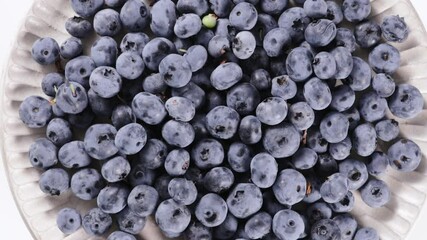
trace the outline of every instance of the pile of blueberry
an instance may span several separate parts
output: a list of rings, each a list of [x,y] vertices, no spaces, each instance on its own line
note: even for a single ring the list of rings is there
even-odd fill
[[[42,89],[50,100],[35,95],[26,98],[19,108],[20,119],[30,128],[46,128],[46,137],[38,139],[30,146],[29,157],[32,165],[44,171],[39,180],[41,191],[51,195],[60,195],[69,190],[83,201],[96,200],[97,206],[82,215],[75,209],[67,208],[60,211],[57,220],[59,229],[66,234],[71,234],[82,226],[87,234],[106,236],[114,226],[119,229],[108,236],[109,240],[132,240],[144,227],[148,216],[153,215],[158,226],[166,237],[183,237],[190,240],[211,239],[247,239],[378,240],[379,236],[373,228],[359,226],[350,213],[355,203],[354,193],[358,192],[366,204],[373,208],[382,207],[390,201],[391,193],[386,183],[377,178],[390,167],[395,170],[405,172],[415,171],[423,157],[419,146],[412,141],[400,137],[398,122],[385,116],[388,109],[397,119],[415,118],[423,109],[424,100],[419,90],[408,84],[397,84],[392,76],[400,65],[400,52],[387,42],[398,44],[408,38],[409,30],[404,20],[398,16],[385,17],[380,23],[370,20],[371,6],[369,0],[346,0],[342,2],[318,0],[174,0],[153,1],[150,6],[140,0],[70,0],[72,7],[78,16],[68,19],[64,27],[73,36],[60,45],[53,38],[41,38],[34,43],[32,53],[34,60],[43,65],[56,64],[58,72],[47,74],[42,81]],[[84,42],[94,31],[99,37],[88,52],[83,54]],[[368,55],[366,60],[357,56]]]

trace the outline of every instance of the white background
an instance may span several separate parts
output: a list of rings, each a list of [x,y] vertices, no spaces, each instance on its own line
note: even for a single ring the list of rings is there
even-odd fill
[[[22,22],[25,15],[28,11],[33,1],[31,0],[22,0],[10,1],[4,0],[0,2],[0,65],[2,70],[3,70],[9,54],[9,52],[17,32]],[[10,192],[8,184],[5,176],[3,164],[0,163],[0,229],[1,239],[31,240],[32,238],[21,219]],[[427,207],[424,208],[426,209],[422,212],[419,220],[408,240],[422,240],[426,239],[425,230],[425,225],[427,222]],[[427,12],[419,10],[426,9],[427,3],[425,0],[412,0],[425,25],[427,25]]]

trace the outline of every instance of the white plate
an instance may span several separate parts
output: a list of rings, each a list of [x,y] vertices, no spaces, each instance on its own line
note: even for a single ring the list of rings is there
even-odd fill
[[[1,123],[2,156],[13,195],[24,220],[35,239],[49,240],[68,239],[103,239],[98,237],[89,237],[82,229],[69,236],[63,235],[57,228],[55,222],[57,212],[64,207],[75,207],[84,213],[94,202],[84,204],[69,194],[58,197],[48,197],[39,190],[38,181],[41,172],[31,167],[27,156],[29,146],[34,139],[43,135],[43,130],[31,130],[25,127],[18,118],[18,107],[25,97],[31,95],[43,95],[39,85],[43,75],[54,70],[53,66],[43,67],[37,64],[32,60],[30,52],[32,44],[37,38],[50,36],[61,42],[69,36],[64,29],[65,20],[73,14],[68,0],[35,0],[34,4],[25,21],[18,35],[2,82],[0,119]],[[394,240],[405,239],[417,218],[420,211],[425,202],[427,191],[427,165],[424,154],[421,166],[414,173],[405,174],[394,171],[389,168],[388,173],[381,178],[389,184],[392,191],[391,201],[386,207],[379,209],[372,209],[366,206],[356,194],[356,207],[353,212],[357,217],[362,225],[377,228],[382,240]],[[407,82],[419,88],[426,99],[427,95],[427,34],[422,24],[409,0],[374,0],[372,14],[376,20],[381,20],[383,16],[398,15],[403,16],[411,29],[410,37],[405,43],[394,45],[401,51],[402,59],[402,66],[394,76],[398,83]],[[427,110],[424,110],[416,119],[399,121],[403,136],[416,142],[423,150],[427,152]],[[151,218],[140,235],[141,239],[156,240],[164,239]]]

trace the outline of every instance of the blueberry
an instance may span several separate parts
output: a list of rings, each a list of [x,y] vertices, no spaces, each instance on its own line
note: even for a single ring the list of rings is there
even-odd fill
[[[75,12],[79,15],[83,17],[90,17],[92,16],[101,9],[104,3],[104,1],[102,0],[86,0],[82,1],[78,0],[71,0],[71,6]]]
[[[215,35],[215,36],[211,38],[208,44],[208,48],[207,48],[209,55],[215,58],[218,58],[225,54],[226,52],[230,50],[230,44],[229,40],[225,37],[220,35]]]
[[[210,77],[211,82],[213,87],[218,90],[222,91],[227,89],[231,87],[241,80],[243,75],[242,70],[238,64],[234,63],[230,62],[232,63],[227,63],[219,65],[212,73]]]
[[[343,8],[343,13],[345,18],[350,22],[358,22],[362,21],[368,17],[370,15],[371,11],[371,4],[369,0],[344,0],[342,8]]]
[[[46,137],[53,143],[58,146],[61,146],[71,141],[73,136],[70,124],[65,120],[61,118],[55,118],[51,120],[47,126],[46,133]]]
[[[87,92],[89,103],[90,108],[92,111],[95,116],[100,117],[110,118],[114,109],[118,103],[118,99],[114,97],[110,98],[106,98],[100,97],[92,88]]]
[[[199,32],[202,27],[202,22],[200,18],[197,14],[191,13],[187,13],[177,18],[174,28],[174,32],[177,37],[183,39],[188,38],[194,36]]]
[[[256,40],[254,36],[251,32],[247,31],[240,31],[234,38],[232,42],[232,49],[235,56],[239,59],[247,59],[251,57],[255,50],[256,46]]]
[[[421,150],[419,146],[414,142],[410,140],[402,139],[391,145],[387,153],[389,158],[389,162],[392,168],[399,171],[406,172],[410,172],[415,171],[420,164],[422,156],[421,155]]]
[[[237,131],[240,120],[239,114],[233,109],[228,107],[222,106],[218,106],[210,111],[206,116],[206,125],[207,129],[211,135],[217,138],[222,139],[229,139],[233,137]]]
[[[93,30],[91,22],[85,19],[80,17],[74,16],[75,17],[68,18],[65,23],[65,28],[68,33],[73,36],[77,38],[84,38],[88,36],[91,32]]]
[[[180,176],[185,174],[189,167],[190,163],[190,155],[186,150],[182,149],[175,149],[177,150],[172,150],[166,157],[164,165],[166,172],[171,176]]]
[[[115,214],[121,211],[126,207],[127,203],[127,199],[130,192],[126,185],[119,183],[115,183],[109,185],[101,190],[97,198],[97,205],[103,212],[111,214]]]
[[[235,178],[233,172],[229,169],[225,167],[215,167],[208,171],[205,175],[203,180],[205,189],[211,192],[217,193],[221,193],[226,191],[231,188],[231,187],[234,183]]]
[[[132,167],[131,171],[128,176],[128,180],[130,184],[134,187],[140,185],[153,185],[154,182],[156,177],[156,172],[153,170],[147,168],[142,164],[138,164],[133,166]]]
[[[367,21],[358,24],[355,26],[354,35],[357,43],[360,47],[365,48],[370,48],[375,46],[380,42],[382,33],[381,28],[376,22],[372,21]]]
[[[227,17],[230,13],[233,6],[233,2],[230,0],[209,0],[210,6],[210,8],[217,16],[222,17]]]
[[[325,116],[322,120],[320,124],[320,132],[324,139],[330,143],[337,143],[342,141],[347,137],[348,133],[349,126],[349,122],[345,115],[337,112],[331,112]]]
[[[162,78],[168,86],[175,88],[179,88],[183,87],[188,84],[191,79],[192,73],[190,64],[187,62],[183,56],[176,54],[170,54],[163,59],[160,63],[159,68],[159,72]]]
[[[287,104],[285,100],[279,97],[269,97],[264,100],[257,106],[256,111],[256,115],[259,120],[263,123],[272,126],[277,125],[283,121],[286,117],[287,116],[288,108]]]
[[[86,108],[83,112],[76,114],[69,114],[68,116],[68,120],[71,125],[79,129],[87,129],[92,123],[95,117],[93,112],[90,108]]]
[[[384,38],[388,41],[397,42],[401,42],[405,41],[408,37],[410,31],[403,17],[395,16],[386,16],[381,24],[381,28],[383,33]]]
[[[381,180],[375,179],[370,179],[361,189],[360,191],[362,199],[367,205],[373,208],[378,208],[382,207],[387,204],[390,200],[391,196],[391,193],[388,186],[387,187],[386,183]]]
[[[306,28],[310,22],[310,19],[306,14],[303,8],[299,7],[293,7],[284,11],[280,16],[278,20],[278,23],[279,27],[286,29],[290,34],[292,38],[293,41],[297,42],[301,42],[304,38],[304,32]]]
[[[197,85],[192,82],[188,82],[190,83],[181,88],[173,88],[171,93],[173,97],[180,96],[188,99],[191,100],[194,105],[196,109],[200,109],[203,105],[206,99],[205,100],[206,95],[205,91]]]
[[[103,183],[102,177],[96,169],[87,168],[77,171],[79,172],[74,173],[71,179],[71,189],[75,196],[83,200],[91,200],[96,198],[101,190],[104,186],[104,181]]]
[[[173,199],[169,199],[160,203],[156,211],[155,216],[155,220],[160,229],[165,232],[177,233],[177,234],[182,232],[187,228],[190,223],[191,219],[191,214],[189,210],[186,206],[178,204]]]
[[[167,90],[168,86],[163,80],[160,74],[159,73],[155,73],[146,77],[143,82],[143,89],[146,93],[147,92],[154,94],[161,94],[165,92]]]
[[[331,104],[332,100],[332,95],[329,86],[323,81],[315,77],[311,79],[304,84],[304,88],[303,92],[305,100],[306,100],[310,107],[314,109],[315,110],[321,110],[325,109]]]
[[[400,66],[400,54],[398,50],[394,47],[386,43],[384,43],[377,46],[370,52],[369,57],[369,63],[374,71],[378,73],[380,73],[393,74]]]
[[[206,49],[204,46],[200,45],[194,45],[187,49],[185,54],[184,55],[185,60],[189,63],[192,72],[196,72],[200,70],[204,67],[206,63],[208,58],[208,54]]]
[[[139,153],[139,162],[145,167],[149,169],[156,169],[160,167],[164,164],[168,152],[166,144],[162,141],[154,138],[150,138],[146,143],[142,149]]]
[[[167,0],[163,0],[155,2],[151,9],[151,20],[150,27],[152,31],[156,36],[163,37],[168,37],[172,35],[174,31],[173,30],[177,18],[176,14],[175,5],[173,1]]]
[[[195,212],[195,216],[204,226],[209,227],[216,227],[225,221],[228,211],[227,203],[225,202],[223,198],[216,194],[212,193],[208,193],[201,198],[196,207]]]
[[[208,1],[206,0],[200,0],[196,1],[188,0],[178,0],[176,4],[176,9],[182,13],[195,13],[200,16],[204,15],[209,9]]]
[[[314,57],[313,64],[313,70],[316,76],[321,79],[325,80],[333,78],[336,74],[337,72],[337,68],[334,56],[330,53],[326,52],[320,52]]]
[[[96,67],[96,65],[94,61],[91,57],[85,56],[80,56],[78,57],[73,59],[68,62],[65,67],[65,77],[71,82],[75,82],[80,84],[86,88],[89,88],[89,79],[92,72]]]
[[[332,89],[332,101],[330,107],[335,110],[339,112],[343,112],[351,108],[354,104],[356,99],[355,92],[347,85],[341,85]]]
[[[38,63],[42,65],[47,65],[52,64],[59,60],[60,54],[60,48],[58,44],[55,39],[49,38],[40,38],[34,42],[31,53],[34,60]]]
[[[340,5],[334,1],[326,1],[327,7],[327,11],[326,18],[330,20],[336,24],[336,25],[341,23],[343,21],[344,17],[342,10]]]
[[[315,203],[314,203],[307,208],[306,213],[307,220],[312,224],[313,224],[323,219],[331,219],[332,215],[332,209],[326,203],[322,202],[317,202]]]
[[[333,41],[336,35],[337,30],[336,29],[336,25],[331,21],[326,19],[322,19],[320,20],[316,20],[310,23],[305,30],[305,31],[304,35],[307,42],[314,47],[322,47],[326,46]],[[319,2],[322,0],[315,0]],[[312,1],[314,0],[309,0]]]
[[[327,180],[323,183],[320,189],[320,192],[323,200],[328,203],[336,203],[340,201],[344,198],[347,193],[349,189],[349,182],[346,175],[345,175],[341,173],[336,173],[330,176],[329,176]]]
[[[115,145],[121,153],[129,155],[135,154],[139,152],[143,148],[147,141],[147,135],[145,129],[139,124],[135,123],[131,123],[126,125],[119,129],[116,135],[115,140]]]
[[[81,216],[79,212],[75,209],[69,208],[64,208],[59,211],[59,212],[57,216],[56,221],[58,228],[65,234],[71,234],[78,230],[81,226]]]
[[[246,2],[243,2],[238,4],[232,9],[230,13],[229,18],[231,25],[235,27],[239,30],[251,30],[256,24],[258,17],[258,12],[254,5],[251,4]]]
[[[290,44],[291,42],[291,37],[286,29],[282,28],[274,28],[269,31],[265,36],[263,42],[263,47],[269,57],[277,57],[283,54],[283,53]]]
[[[397,138],[400,132],[399,128],[399,124],[397,121],[393,120],[386,119],[379,122],[375,125],[375,128],[378,138],[382,140],[383,141],[388,142],[393,140]]]
[[[250,83],[254,86],[259,90],[265,90],[269,89],[272,85],[272,80],[270,76],[269,72],[264,69],[256,69],[258,70],[253,71],[251,75]]]
[[[137,94],[134,98],[132,102],[132,109],[136,117],[141,120],[150,125],[156,125],[161,123],[167,114],[163,101],[155,95],[145,92]]]
[[[289,54],[286,60],[286,66],[287,72],[290,78],[296,82],[302,82],[309,78],[312,75],[313,71],[312,64],[313,60],[313,56],[309,50],[305,48],[301,47],[297,47],[292,50]]]
[[[63,112],[71,114],[77,114],[83,112],[88,105],[88,97],[86,91],[83,86],[78,83],[74,82],[75,83],[65,83],[60,86],[57,93],[56,98],[56,102],[58,106]]]
[[[349,156],[352,149],[352,143],[350,137],[346,137],[343,141],[337,143],[333,143],[329,145],[329,153],[334,159],[339,160],[343,160],[347,158]]]
[[[337,239],[341,239],[341,234],[340,229],[337,224],[333,220],[329,219],[323,219],[313,224],[311,228],[311,239],[314,240],[318,240]]]
[[[230,145],[227,154],[227,159],[230,166],[235,172],[241,173],[248,172],[250,169],[250,165],[252,158],[252,149],[248,146],[244,144],[239,142],[235,142]]]
[[[263,200],[261,192],[259,188],[253,184],[249,183],[238,183],[234,188],[229,194],[226,201],[227,203],[229,212],[237,218],[242,219],[246,218],[259,211],[262,206]]]
[[[293,125],[299,130],[306,130],[310,128],[313,125],[315,117],[315,114],[312,108],[305,102],[297,102],[299,103],[292,104],[289,108],[289,118],[288,118]]]
[[[103,36],[96,40],[93,44],[91,48],[90,56],[98,67],[101,66],[115,66],[118,53],[117,45],[116,41],[112,38],[108,36]]]
[[[118,72],[114,68],[108,67],[98,67],[91,74],[89,82],[92,90],[98,95],[103,98],[110,98],[117,95],[119,92],[122,84],[122,80]]]
[[[375,129],[370,123],[364,123],[355,128],[353,135],[352,141],[353,147],[357,154],[364,157],[371,155],[375,150],[377,145],[376,137],[377,137]]]
[[[297,90],[297,86],[295,82],[291,80],[289,76],[285,75],[281,75],[283,76],[278,76],[272,79],[271,94],[272,96],[284,98],[282,99],[287,100],[294,98],[296,96]]]
[[[126,105],[117,105],[113,110],[111,117],[112,124],[118,129],[128,124],[136,122],[136,118],[134,112],[133,114],[132,108]]]
[[[90,127],[86,132],[84,139],[85,149],[90,156],[96,159],[101,160],[108,158],[112,156],[118,152],[118,148],[115,146],[114,141],[117,131],[112,125],[108,124],[95,124]]]
[[[138,215],[134,213],[131,209],[127,207],[116,215],[117,224],[120,230],[126,232],[130,234],[138,234],[142,231],[145,226],[146,222],[146,218]]]
[[[146,44],[142,52],[142,54],[143,60],[147,68],[153,71],[158,71],[158,69],[159,65],[163,58],[170,54],[171,53],[175,52],[175,48],[173,43],[169,40],[165,38],[154,38]],[[161,4],[169,1],[160,1]]]
[[[228,213],[224,221],[218,226],[213,229],[213,234],[216,239],[222,239],[220,240],[232,238],[235,233],[236,233],[238,226],[238,222],[237,220],[232,214]]]
[[[387,107],[387,101],[379,96],[374,92],[368,92],[364,94],[363,94],[359,102],[359,111],[362,117],[365,121],[372,122],[378,121],[384,117]]]
[[[81,40],[75,37],[70,37],[72,38],[69,38],[62,43],[60,47],[60,54],[63,58],[67,59],[71,59],[76,57],[80,55],[82,53],[83,49],[82,43]]]
[[[95,235],[99,236],[102,235],[107,232],[110,228],[112,224],[112,219],[110,215],[106,213],[104,213],[101,209],[97,208],[94,208],[90,210],[85,214],[82,219],[82,225],[86,233],[90,235]]]
[[[32,128],[41,128],[47,125],[52,117],[52,109],[51,105],[48,100],[41,97],[35,96],[30,96],[25,99],[21,104],[19,108],[19,116],[21,120],[27,127]]]
[[[254,116],[246,116],[241,120],[239,128],[239,135],[242,142],[246,144],[255,144],[259,142],[261,140],[262,136],[261,121],[260,123],[259,119]]]
[[[210,239],[212,239],[212,229],[205,226],[201,223],[196,221],[193,221],[189,226],[184,233],[184,238],[188,240]]]
[[[138,53],[128,51],[123,53],[117,58],[116,67],[117,72],[123,77],[130,80],[134,80],[140,77],[143,72],[144,72],[145,66],[143,59],[142,59]]]
[[[369,174],[376,176],[380,175],[386,171],[390,161],[389,162],[389,158],[386,153],[385,153],[377,151],[370,156],[371,158],[371,160],[367,167]]]
[[[365,62],[365,61],[358,57],[353,57],[353,68],[350,74],[347,78],[343,79],[343,83],[348,85],[355,91],[362,91],[366,89],[370,86],[371,82],[371,69],[368,63]]]
[[[271,15],[264,13],[260,13],[258,16],[258,20],[256,25],[255,26],[251,31],[253,33],[256,40],[257,45],[260,46],[262,45],[264,39],[266,34],[273,29],[277,28],[278,26],[277,20]]]
[[[234,109],[243,116],[249,114],[255,110],[260,101],[259,91],[252,85],[248,83],[243,83],[235,86],[227,92],[227,106],[228,106]]]
[[[275,183],[272,188],[275,196],[278,201],[282,204],[290,205],[291,206],[300,202],[304,199],[306,192],[306,185],[307,183],[305,177],[299,172],[295,170],[291,169],[285,169],[280,172]]]
[[[363,162],[356,160],[350,159],[346,159],[339,164],[339,172],[348,178],[348,185],[350,190],[357,190],[365,184],[368,179],[369,176],[368,171],[366,166]]]
[[[114,231],[108,236],[107,240],[136,240],[136,239],[133,235],[120,231]]]
[[[42,90],[47,96],[54,97],[56,96],[56,92],[59,86],[63,84],[65,79],[63,75],[58,73],[49,73],[42,79],[42,83],[41,84]]]
[[[381,97],[382,97],[386,98],[391,96],[395,91],[396,85],[394,79],[390,76],[386,74],[381,73],[375,75],[372,80],[372,87],[375,92]]]
[[[349,50],[345,47],[337,47],[331,51],[331,53],[334,57],[336,62],[336,66],[337,72],[335,76],[335,78],[343,80],[350,76],[352,72],[354,64],[354,61],[350,50]]]
[[[120,31],[122,27],[122,22],[121,24],[120,16],[118,12],[112,9],[103,9],[95,14],[93,22],[93,26],[96,33],[101,36],[113,36],[117,35]]]
[[[122,52],[131,51],[135,51],[140,54],[141,54],[145,46],[150,40],[150,39],[147,34],[141,32],[138,32],[134,33],[128,33],[123,37],[121,42],[120,44],[120,48]]]
[[[264,212],[260,212],[249,218],[249,219],[245,224],[245,230],[246,234],[251,238],[249,239],[258,239],[262,238],[266,235],[271,231],[272,219],[272,218],[269,213]]]
[[[218,166],[223,162],[224,156],[224,150],[222,144],[217,141],[213,139],[204,139],[195,144],[191,152],[191,156],[194,163],[198,168],[203,169],[208,169],[213,167]]]
[[[318,157],[317,153],[313,150],[312,149],[303,147],[298,150],[292,157],[292,163],[296,169],[301,170],[305,170],[313,168],[317,162],[318,158]]]
[[[41,174],[39,182],[39,186],[42,191],[43,192],[52,196],[58,196],[64,193],[68,190],[70,185],[70,181],[69,176],[67,172],[60,168],[53,168],[48,170]]]
[[[101,173],[104,179],[111,183],[113,183],[121,181],[125,179],[129,174],[131,170],[131,167],[127,159],[123,157],[119,156],[118,156],[109,160],[103,164],[101,169]]]
[[[297,129],[292,125],[288,123],[283,123],[283,124],[268,128],[265,132],[263,142],[264,149],[274,157],[279,158],[289,157],[293,155],[298,149],[300,145],[301,136]]]
[[[354,237],[354,240],[378,240],[380,239],[378,234],[376,230],[368,227],[369,228],[360,228],[356,233]]]
[[[159,196],[156,190],[152,187],[145,185],[139,185],[134,188],[133,188],[128,197],[127,202],[128,205],[132,212],[133,212],[141,217],[146,217],[153,213],[155,210]]]
[[[302,218],[296,211],[290,210],[285,209],[280,211],[274,215],[272,222],[272,229],[275,235],[280,239],[298,239],[301,234],[303,234],[305,226]]]
[[[315,167],[315,171],[318,176],[321,177],[325,178],[329,178],[329,176],[337,172],[338,172],[338,164],[336,160],[330,155],[326,153],[324,153],[318,155],[318,161]]]
[[[195,136],[195,133],[193,128],[191,124],[185,122],[181,122],[174,120],[170,120],[164,124],[162,130],[162,136],[165,141],[170,145],[182,148],[188,147],[194,140]]]
[[[360,114],[357,108],[352,108],[348,110],[346,110],[345,112],[341,112],[349,119],[350,126],[349,124],[349,129],[353,130],[359,125],[360,119]]]
[[[278,0],[280,1],[272,0],[266,0],[262,1],[259,2],[261,2],[260,6],[262,11],[267,14],[272,15],[276,15],[281,14],[288,4],[288,0]],[[256,5],[257,1],[253,1],[252,5],[253,4]]]
[[[303,7],[308,17],[314,18],[314,19],[326,17],[328,9],[328,6],[324,0],[306,0],[303,5]]]
[[[400,118],[407,119],[413,118],[420,114],[423,108],[424,104],[423,96],[419,90],[415,87],[411,85],[407,84],[400,84],[396,86],[396,90],[393,95],[389,98],[388,103],[389,108],[393,115]]]
[[[335,43],[337,47],[345,47],[348,51],[352,53],[353,52],[356,50],[356,40],[354,35],[352,31],[346,28],[337,28],[337,33],[335,39]],[[327,1],[327,3],[336,3],[332,1],[331,1]]]
[[[328,143],[323,137],[318,129],[312,128],[307,131],[307,145],[316,152],[319,153],[323,153],[327,152],[328,148]]]
[[[120,19],[123,25],[128,31],[133,32],[142,32],[148,25],[150,21],[150,12],[144,1],[131,0],[127,0],[121,9],[120,14]]]
[[[252,182],[260,188],[268,188],[272,186],[276,180],[278,172],[278,165],[276,161],[272,156],[267,153],[259,153],[252,158],[250,166],[251,174],[251,178]]]
[[[58,160],[57,154],[58,150],[57,148],[52,142],[45,138],[39,138],[34,141],[31,145],[29,149],[29,158],[32,166],[38,168],[46,169],[51,167],[57,164]]]
[[[84,148],[84,143],[81,141],[73,141],[65,144],[60,148],[58,154],[58,158],[62,165],[67,168],[79,168],[88,166],[91,162],[91,158],[90,157],[86,152]]]
[[[341,239],[344,240],[352,240],[356,232],[358,224],[354,217],[349,214],[341,214],[333,218],[333,220],[338,226],[340,230],[341,234]]]

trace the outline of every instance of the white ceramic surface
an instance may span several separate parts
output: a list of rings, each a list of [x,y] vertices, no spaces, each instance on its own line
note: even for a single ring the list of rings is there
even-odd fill
[[[56,214],[62,207],[69,206],[75,207],[84,213],[94,202],[84,204],[69,194],[58,197],[50,197],[43,194],[39,189],[37,181],[41,172],[31,167],[27,155],[29,146],[34,139],[43,135],[43,130],[31,130],[25,127],[18,118],[17,110],[19,105],[26,96],[37,94],[43,95],[39,86],[43,75],[54,70],[53,66],[47,67],[41,67],[31,59],[30,51],[32,43],[39,37],[51,36],[61,42],[68,37],[63,27],[66,19],[73,15],[68,0],[35,0],[34,4],[25,21],[19,33],[8,64],[7,70],[2,79],[1,102],[2,106],[0,116],[1,127],[2,155],[12,191],[23,218],[35,239],[49,240],[68,239],[100,239],[104,238],[87,236],[82,229],[69,236],[65,236],[57,229],[55,224]],[[379,232],[382,240],[396,240],[405,239],[425,202],[427,191],[427,165],[424,153],[422,163],[416,172],[407,174],[399,173],[390,169],[382,179],[388,183],[393,193],[391,201],[385,208],[375,210],[366,206],[357,195],[357,206],[353,212],[363,225],[376,228]],[[374,0],[372,16],[379,21],[384,16],[393,14],[403,16],[411,28],[411,35],[405,43],[394,45],[402,52],[402,66],[394,76],[397,82],[407,82],[419,87],[426,100],[427,94],[427,34],[409,0]],[[402,136],[414,140],[427,153],[427,110],[424,110],[416,119],[399,121],[401,125]],[[141,239],[154,240],[164,240],[151,218],[141,235]]]

